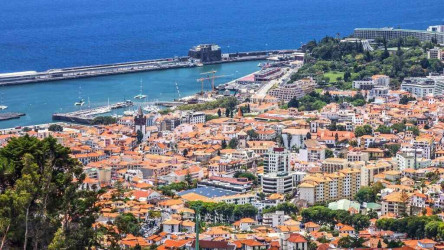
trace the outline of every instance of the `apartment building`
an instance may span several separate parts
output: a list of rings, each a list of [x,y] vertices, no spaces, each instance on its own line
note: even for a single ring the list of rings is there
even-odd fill
[[[281,85],[278,87],[270,90],[268,94],[271,96],[275,97],[281,101],[289,102],[292,98],[300,99],[306,94],[314,90],[316,83],[312,78],[308,78],[306,79],[302,79],[294,82]]]
[[[386,161],[376,161],[378,162],[374,163],[361,167],[360,171],[361,179],[361,186],[370,186],[374,181],[375,176],[386,171],[393,170],[397,170],[397,167],[395,167],[395,163],[391,163]]]
[[[369,161],[369,154],[367,152],[357,151],[349,151],[347,154],[347,161],[352,162],[361,161],[365,161],[365,162]]]
[[[336,172],[343,169],[349,168],[349,165],[347,159],[337,158],[326,158],[322,163],[321,167],[321,171],[325,173],[331,173]]]
[[[410,214],[410,194],[403,192],[393,192],[383,197],[381,204],[382,205],[381,210],[381,215],[384,215],[390,213],[396,215],[401,215],[405,213]]]
[[[433,79],[425,78],[408,78],[404,79],[401,85],[401,90],[407,91],[413,95],[417,96],[415,97],[423,98],[429,95],[433,95],[434,93],[435,86],[435,82]]]
[[[264,173],[269,173],[288,172],[288,165],[289,154],[287,150],[283,148],[270,148],[266,154],[264,154]]]
[[[344,169],[337,172],[326,174],[310,174],[305,177],[300,185],[299,184],[300,199],[307,201],[308,204],[312,205],[318,202],[322,202],[333,201],[343,199],[352,199],[361,186],[361,182],[360,171],[356,169]]]
[[[431,158],[434,153],[434,149],[433,138],[428,136],[422,136],[420,137],[416,137],[414,142],[413,144],[413,148],[420,149],[422,149],[422,157],[426,159],[431,159]]]
[[[285,215],[284,211],[277,211],[273,213],[266,213],[263,215],[262,222],[263,225],[267,225],[272,227],[276,227],[282,225],[284,225],[285,220],[289,217]]]
[[[436,48],[430,49],[427,51],[427,58],[430,59],[435,59],[444,60],[444,54],[442,49],[440,48],[434,47]]]
[[[261,181],[262,191],[262,192],[266,194],[275,194],[273,193],[283,194],[292,192],[295,187],[294,181],[292,175],[286,172],[278,172],[280,173],[276,173],[260,174],[259,177]]]
[[[325,151],[326,147],[325,145],[321,145],[317,140],[309,139],[305,141],[305,148],[301,149],[299,149],[299,160],[303,161],[312,162],[316,162],[325,160]]]

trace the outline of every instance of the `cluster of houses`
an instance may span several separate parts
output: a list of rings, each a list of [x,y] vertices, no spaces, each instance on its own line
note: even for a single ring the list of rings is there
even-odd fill
[[[157,113],[143,114],[141,109],[133,116],[120,117],[116,124],[91,126],[62,123],[63,131],[50,131],[44,126],[34,130],[10,129],[1,132],[0,144],[5,146],[10,138],[27,134],[38,138],[53,137],[64,146],[70,148],[72,157],[79,160],[87,177],[80,188],[87,190],[106,190],[99,198],[100,213],[94,227],[116,227],[112,224],[121,214],[128,213],[139,219],[142,228],[140,233],[120,235],[119,245],[123,248],[155,246],[159,249],[194,249],[197,243],[202,249],[309,249],[314,245],[319,249],[329,249],[338,247],[339,240],[346,236],[366,238],[364,245],[369,248],[386,247],[385,239],[403,239],[405,249],[439,249],[441,244],[430,239],[411,240],[396,232],[379,230],[372,219],[369,227],[359,231],[352,226],[339,223],[335,225],[336,235],[322,229],[322,225],[311,222],[302,223],[301,216],[271,209],[285,203],[291,203],[300,209],[321,204],[335,210],[341,209],[353,214],[375,211],[378,218],[398,218],[404,215],[431,215],[444,209],[444,192],[441,184],[444,180],[444,97],[437,95],[417,95],[406,90],[389,90],[389,77],[379,75],[353,84],[358,90],[348,91],[328,91],[331,96],[348,97],[364,91],[374,100],[362,106],[355,106],[349,103],[329,103],[320,110],[304,111],[295,108],[281,109],[279,97],[266,95],[238,105],[238,111],[226,118],[224,108],[197,112],[176,110],[164,115]],[[253,206],[257,211],[256,215],[238,218],[232,223],[208,223],[204,226],[196,226],[196,213],[188,204],[195,201],[218,204],[223,203],[239,206]],[[375,201],[361,203],[354,201],[357,193],[364,187],[373,187],[376,182],[382,186]],[[182,183],[181,190],[164,189]],[[406,102],[399,102],[404,96],[413,97]],[[240,110],[247,105],[250,113],[246,114]],[[375,89],[384,90],[383,94],[369,92]]]

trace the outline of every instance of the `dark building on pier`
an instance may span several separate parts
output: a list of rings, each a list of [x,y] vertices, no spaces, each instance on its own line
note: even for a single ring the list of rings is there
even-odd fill
[[[218,45],[212,44],[202,44],[194,47],[189,50],[188,55],[190,57],[195,59],[199,59],[202,63],[209,62],[221,61],[222,60],[222,56],[221,49]]]

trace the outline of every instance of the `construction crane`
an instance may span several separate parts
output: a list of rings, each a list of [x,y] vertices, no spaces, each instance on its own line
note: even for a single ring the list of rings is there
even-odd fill
[[[211,79],[211,82],[212,90],[214,90],[214,80],[216,76],[215,74],[218,72],[216,70],[212,70],[207,72],[201,73],[201,75],[207,75],[207,79]]]
[[[201,82],[201,94],[205,93],[204,92],[203,90],[204,86],[204,81],[207,80],[211,80],[211,86],[213,91],[215,90],[215,86],[214,83],[215,79],[220,78],[227,77],[230,75],[224,75],[216,76],[215,73],[217,71],[210,71],[212,72],[201,73],[204,74],[213,73],[213,75],[212,76],[204,77],[197,79],[197,82]]]

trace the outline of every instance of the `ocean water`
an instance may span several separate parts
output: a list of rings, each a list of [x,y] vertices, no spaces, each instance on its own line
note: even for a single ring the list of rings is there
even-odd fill
[[[0,6],[0,72],[34,70],[108,63],[185,55],[191,46],[202,43],[217,43],[226,51],[234,52],[239,51],[273,49],[298,48],[301,43],[311,39],[319,39],[327,35],[348,35],[357,27],[383,27],[388,26],[417,29],[425,29],[428,25],[442,24],[444,20],[442,12],[443,0],[205,0],[66,0],[48,0],[12,1],[2,0]]]
[[[0,9],[0,72],[11,72],[31,70],[45,70],[55,68],[100,64],[186,55],[189,48],[199,43],[215,43],[220,45],[225,52],[234,52],[256,50],[298,48],[302,43],[312,39],[319,39],[327,35],[349,35],[357,27],[380,27],[389,26],[414,29],[425,29],[428,25],[443,24],[442,0],[254,0],[118,0],[34,0],[30,1],[1,1]],[[8,111],[26,112],[27,116],[20,119],[0,122],[0,128],[43,123],[51,121],[52,112],[74,110],[73,104],[78,98],[78,89],[82,88],[82,97],[89,98],[93,105],[106,104],[108,98],[113,102],[130,98],[138,93],[140,78],[144,83],[144,87],[150,99],[169,100],[177,97],[174,83],[178,82],[183,95],[197,92],[200,88],[195,79],[199,77],[199,73],[214,68],[221,74],[240,76],[257,70],[257,61],[197,68],[161,71],[7,87],[0,87],[2,103],[9,106]]]
[[[160,100],[162,101],[173,100],[179,97],[176,87],[176,81],[182,98],[199,92],[202,84],[195,79],[202,77],[201,73],[216,70],[218,75],[227,76],[215,80],[216,85],[230,81],[258,70],[258,60],[249,62],[242,62],[212,65],[201,67],[174,69],[99,77],[21,85],[0,87],[0,93],[3,105],[9,106],[6,111],[23,112],[27,115],[16,120],[0,121],[0,128],[5,128],[46,123],[51,121],[53,113],[73,111],[81,108],[73,105],[79,100],[79,96],[85,100],[84,108],[89,106],[94,107],[107,105],[108,101],[113,103],[125,100],[133,100],[136,105],[147,105],[134,99],[134,96],[140,93],[140,84],[142,80],[143,94],[147,95],[148,101]],[[210,81],[205,81],[204,90],[211,90]],[[123,113],[120,109],[117,114]]]

